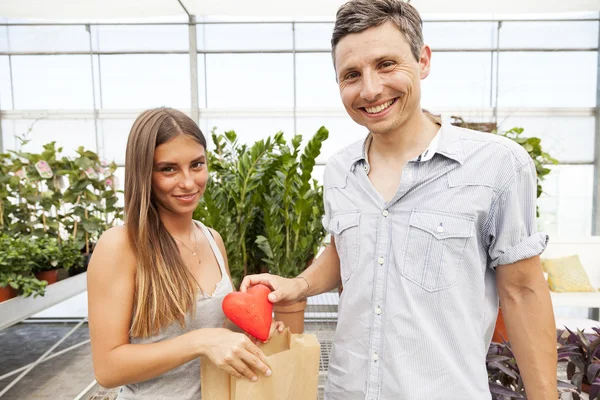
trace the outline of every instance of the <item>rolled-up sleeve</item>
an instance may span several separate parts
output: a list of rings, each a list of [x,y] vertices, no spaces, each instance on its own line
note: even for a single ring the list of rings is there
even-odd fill
[[[548,242],[548,234],[537,232],[536,217],[537,183],[535,166],[532,160],[528,160],[517,172],[501,191],[492,206],[489,222],[487,226],[488,252],[491,262],[489,266],[494,269],[499,265],[505,265],[514,263],[518,261],[540,255],[544,250]]]

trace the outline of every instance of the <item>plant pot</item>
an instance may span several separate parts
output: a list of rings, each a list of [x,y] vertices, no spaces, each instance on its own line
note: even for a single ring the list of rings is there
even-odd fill
[[[582,382],[582,387],[581,389],[583,393],[585,393],[589,394],[590,392],[591,385]]]
[[[495,327],[492,339],[493,342],[500,343],[508,342],[509,340],[508,334],[506,328],[501,310],[501,308],[499,308]]]
[[[60,268],[56,271],[58,271],[57,277],[57,281],[61,281],[65,279],[69,278],[69,274],[67,269],[63,268]]]
[[[37,279],[41,281],[47,281],[48,285],[52,284],[57,282],[58,278],[58,274],[59,270],[58,269],[54,269],[54,270],[41,271],[37,272],[34,274]]]
[[[7,286],[8,287],[0,288],[0,302],[2,302],[10,299],[17,296],[17,291],[11,287]]]
[[[289,305],[283,306],[275,305],[273,307],[275,315],[274,319],[277,321],[282,321],[286,327],[289,327],[291,332],[294,333],[300,334],[304,332],[304,314],[307,302],[305,299],[301,302],[296,303]]]

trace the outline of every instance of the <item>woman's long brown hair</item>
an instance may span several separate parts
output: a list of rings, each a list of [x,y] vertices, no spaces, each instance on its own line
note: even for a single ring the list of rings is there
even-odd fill
[[[156,202],[152,194],[152,176],[155,148],[179,135],[189,135],[206,149],[206,139],[195,122],[182,112],[168,108],[158,108],[145,111],[136,119],[130,132],[127,145],[125,169],[125,219],[127,232],[136,255],[137,262],[135,284],[134,308],[130,335],[134,337],[147,337],[158,332],[162,328],[176,321],[183,326],[187,312],[194,312],[198,286],[182,259],[177,245],[161,221]]]

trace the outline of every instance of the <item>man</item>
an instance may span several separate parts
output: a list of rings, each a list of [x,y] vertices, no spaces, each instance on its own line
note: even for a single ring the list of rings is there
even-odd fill
[[[332,53],[342,101],[351,118],[370,132],[367,138],[340,151],[329,160],[324,174],[324,226],[332,235],[331,243],[314,263],[295,280],[269,275],[246,276],[240,289],[262,282],[274,288],[269,300],[285,304],[343,286],[325,393],[327,400],[466,399],[477,400],[490,399],[485,361],[500,303],[529,400],[557,399],[555,325],[549,293],[538,258],[547,245],[547,235],[536,232],[535,210],[536,192],[536,170],[526,151],[509,139],[452,126],[420,108],[421,82],[430,72],[431,49],[423,44],[421,18],[415,8],[399,0],[352,0],[339,8],[332,38]]]

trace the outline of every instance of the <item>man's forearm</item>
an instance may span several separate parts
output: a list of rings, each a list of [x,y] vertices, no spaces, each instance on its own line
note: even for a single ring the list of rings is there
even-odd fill
[[[317,259],[315,259],[311,266],[301,273],[299,276],[304,277],[309,284],[302,282],[305,292],[303,292],[304,297],[308,297],[327,292],[339,286],[341,282],[340,273],[340,263],[333,239],[332,241]]]
[[[503,314],[511,346],[516,358],[526,391],[528,400],[543,400],[557,398],[557,361],[556,330],[550,296],[545,281],[535,286],[518,291],[500,293],[500,300]]]

